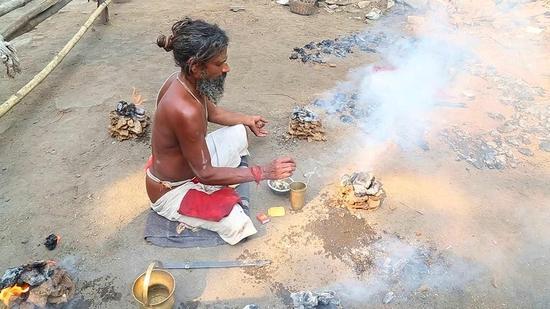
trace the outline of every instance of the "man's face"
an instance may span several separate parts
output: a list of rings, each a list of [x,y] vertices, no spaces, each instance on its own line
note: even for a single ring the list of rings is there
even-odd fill
[[[230,70],[227,64],[227,51],[225,50],[208,62],[200,73],[200,77],[197,82],[197,89],[201,95],[205,96],[216,105],[223,95],[225,78],[227,74]]]

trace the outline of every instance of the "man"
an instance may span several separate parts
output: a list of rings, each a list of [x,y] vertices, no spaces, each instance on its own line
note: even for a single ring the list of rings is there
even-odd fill
[[[256,232],[251,220],[243,211],[234,192],[226,186],[247,182],[290,177],[295,169],[295,162],[290,157],[281,157],[263,166],[254,166],[250,168],[238,168],[242,156],[248,155],[248,145],[245,126],[249,128],[256,136],[263,137],[267,135],[265,127],[267,121],[262,117],[231,112],[217,106],[224,90],[224,80],[230,69],[227,63],[228,36],[219,27],[200,20],[186,18],[172,25],[172,34],[167,37],[160,35],[156,44],[167,51],[173,51],[175,62],[182,69],[170,76],[162,86],[157,97],[157,108],[154,118],[152,133],[152,159],[147,169],[146,188],[154,210],[166,218],[192,226],[216,231],[227,243],[234,244]],[[207,122],[227,126],[207,135]]]

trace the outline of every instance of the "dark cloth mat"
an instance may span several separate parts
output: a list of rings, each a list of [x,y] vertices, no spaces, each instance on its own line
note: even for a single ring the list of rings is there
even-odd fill
[[[177,233],[176,229],[179,224],[179,222],[169,220],[159,215],[154,210],[150,209],[146,220],[144,236],[145,240],[154,245],[164,247],[190,248],[199,247],[212,247],[225,244],[227,243],[216,233],[208,230],[200,229],[194,232],[189,229],[185,229],[181,234]],[[250,183],[244,183],[239,185],[236,189],[241,198],[240,204],[246,214],[249,214],[250,192]],[[248,156],[242,158],[241,162],[239,166],[248,167]]]

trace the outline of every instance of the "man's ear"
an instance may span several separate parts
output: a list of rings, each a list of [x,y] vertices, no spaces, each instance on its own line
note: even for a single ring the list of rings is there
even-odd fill
[[[195,78],[199,78],[201,74],[201,73],[204,69],[204,66],[200,64],[196,63],[192,63],[190,67],[190,69],[191,75],[195,77]]]

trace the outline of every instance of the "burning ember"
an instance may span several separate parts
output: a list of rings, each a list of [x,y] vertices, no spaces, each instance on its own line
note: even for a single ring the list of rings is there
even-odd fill
[[[48,304],[57,304],[66,303],[74,295],[75,289],[75,285],[67,272],[56,265],[55,261],[39,261],[8,269],[0,279],[0,298],[7,307],[26,308],[44,307]]]
[[[341,198],[348,209],[374,209],[379,207],[385,198],[386,196],[385,192],[382,187],[382,183],[378,180],[375,177],[371,172],[355,172],[350,175],[344,175],[341,180],[341,186],[340,190]]]
[[[300,139],[307,139],[309,142],[314,141],[326,141],[324,130],[320,121],[317,116],[311,111],[303,107],[296,107],[292,113],[290,118],[289,128],[288,132],[290,136],[296,137]]]
[[[12,287],[5,288],[0,291],[0,299],[4,304],[4,305],[8,306],[11,298],[14,297],[18,297],[25,293],[29,291],[29,284],[25,284],[21,286],[16,285]]]

